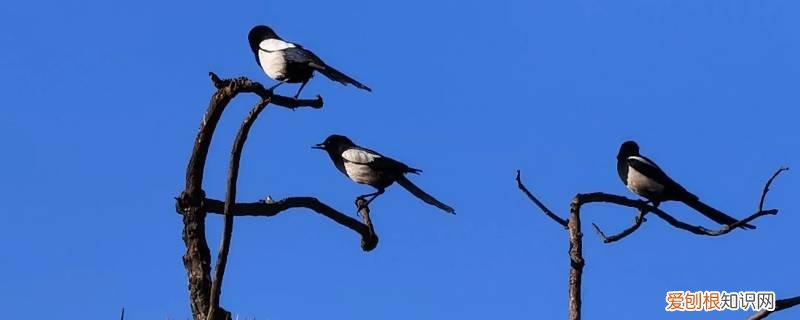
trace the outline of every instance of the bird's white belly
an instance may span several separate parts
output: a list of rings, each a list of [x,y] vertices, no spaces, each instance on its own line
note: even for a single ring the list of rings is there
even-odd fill
[[[281,81],[285,79],[286,75],[286,61],[282,52],[281,51],[269,52],[260,49],[259,54],[259,60],[261,64],[263,71],[271,78],[275,80]]]
[[[651,179],[637,171],[632,167],[628,167],[627,183],[627,187],[633,192],[642,196],[658,195],[661,194],[664,189],[663,185]]]
[[[380,178],[378,172],[366,165],[348,162],[344,162],[344,166],[347,176],[352,180],[357,183],[364,184],[376,184]]]

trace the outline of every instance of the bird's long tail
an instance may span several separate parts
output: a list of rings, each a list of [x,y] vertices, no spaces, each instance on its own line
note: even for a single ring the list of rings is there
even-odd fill
[[[428,194],[415,185],[403,175],[399,175],[399,176],[396,180],[396,182],[417,197],[427,203],[435,206],[451,214],[455,214],[455,210],[451,207],[439,201],[432,196]]]
[[[738,221],[738,220],[710,206],[703,203],[696,198],[689,200],[683,200],[683,202],[692,208],[714,221],[721,224],[729,225]],[[750,224],[746,224],[740,227],[746,229],[755,229],[756,227]]]
[[[339,82],[343,84],[351,84],[358,88],[371,92],[372,90],[368,87],[332,67],[325,64],[319,65],[321,64],[312,63],[311,66],[318,71],[330,79]]]

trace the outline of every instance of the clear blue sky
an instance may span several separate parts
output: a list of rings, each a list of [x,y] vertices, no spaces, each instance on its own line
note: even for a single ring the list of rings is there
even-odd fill
[[[747,312],[665,314],[666,290],[775,290],[780,297],[800,294],[797,276],[799,212],[800,118],[800,24],[797,1],[426,1],[376,2],[306,1],[192,2],[20,1],[3,3],[0,13],[0,90],[2,94],[0,182],[0,266],[3,315],[10,319],[113,319],[125,305],[130,319],[186,319],[189,315],[180,218],[174,211],[174,197],[182,190],[187,157],[212,90],[207,71],[271,83],[256,65],[245,38],[252,25],[266,24],[374,89],[372,94],[317,78],[304,93],[324,95],[324,110],[267,109],[251,132],[242,163],[238,199],[310,195],[351,213],[353,197],[372,190],[347,181],[322,153],[308,148],[335,132],[425,171],[412,180],[459,211],[457,216],[446,215],[394,186],[373,205],[373,218],[382,241],[374,252],[361,252],[358,235],[305,210],[288,211],[276,218],[238,218],[222,300],[227,309],[259,319],[563,319],[566,313],[567,243],[565,232],[545,217],[515,188],[514,171],[520,168],[529,187],[562,216],[574,193],[600,191],[629,195],[615,173],[615,155],[620,142],[631,138],[677,180],[711,204],[739,218],[754,212],[763,183],[780,165],[799,166],[777,180],[766,206],[782,209],[780,215],[757,220],[758,229],[716,238],[693,236],[652,218],[633,236],[613,245],[602,245],[588,225],[594,221],[610,232],[632,223],[634,211],[598,204],[584,209],[585,235],[584,313],[586,319],[742,319]],[[223,198],[227,158],[236,128],[256,97],[244,94],[228,108],[213,143],[204,186],[210,197]],[[665,210],[693,223],[712,224],[680,204],[664,204]],[[217,251],[221,218],[209,217],[209,245]],[[798,318],[800,307],[774,318]],[[281,93],[292,95],[297,86],[280,88]]]

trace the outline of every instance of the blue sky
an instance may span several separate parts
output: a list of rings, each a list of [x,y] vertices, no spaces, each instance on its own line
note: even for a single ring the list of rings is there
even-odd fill
[[[566,316],[567,235],[529,203],[514,185],[514,171],[520,169],[529,188],[563,216],[574,193],[598,191],[630,195],[615,175],[615,155],[620,142],[631,138],[678,181],[712,205],[740,218],[754,211],[764,182],[778,166],[800,164],[799,112],[800,26],[797,1],[411,1],[395,2],[288,1],[192,2],[21,1],[0,4],[0,62],[3,103],[0,132],[4,156],[0,162],[0,241],[5,244],[0,266],[5,294],[0,304],[7,318],[110,319],[125,305],[129,319],[186,319],[189,315],[180,218],[174,211],[174,197],[181,192],[187,157],[212,90],[207,71],[272,83],[256,66],[245,37],[254,24],[268,24],[285,38],[310,48],[336,67],[375,89],[371,94],[317,77],[303,93],[323,95],[327,104],[323,110],[266,109],[252,131],[241,164],[239,200],[311,195],[350,213],[354,197],[372,190],[347,181],[322,153],[308,148],[332,133],[346,134],[363,145],[425,170],[412,180],[457,210],[458,216],[446,215],[395,186],[373,204],[373,218],[382,241],[374,252],[361,252],[358,235],[309,212],[297,209],[273,218],[238,218],[221,302],[230,310],[259,319],[560,319]],[[623,242],[603,246],[588,226],[593,221],[609,232],[626,227],[636,214],[629,209],[597,204],[584,208],[584,318],[742,319],[745,312],[666,314],[664,299],[667,290],[775,290],[780,297],[800,295],[796,277],[800,180],[793,170],[777,179],[766,203],[782,213],[756,221],[759,229],[715,238],[699,237],[672,228],[654,218]],[[223,198],[227,158],[236,128],[256,97],[244,94],[231,104],[217,131],[206,170],[205,189],[211,198]],[[683,220],[714,226],[682,205],[667,203],[663,208]],[[209,217],[209,246],[217,249],[222,218]],[[800,307],[773,317],[786,320],[800,316]],[[297,87],[289,85],[278,90],[290,96]]]

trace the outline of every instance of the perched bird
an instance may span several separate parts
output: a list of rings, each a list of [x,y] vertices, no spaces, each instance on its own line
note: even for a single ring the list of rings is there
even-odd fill
[[[435,206],[449,213],[455,213],[454,209],[444,204],[422,190],[405,177],[406,173],[420,174],[421,170],[410,167],[400,162],[380,154],[372,150],[358,146],[345,136],[337,135],[331,135],[323,142],[311,148],[326,150],[337,169],[346,175],[356,183],[369,185],[375,188],[378,192],[362,195],[357,198],[364,199],[371,197],[367,202],[368,204],[384,192],[392,183],[396,182],[417,197],[427,203]]]
[[[248,36],[250,46],[259,65],[270,78],[280,82],[269,89],[273,90],[283,83],[302,83],[294,98],[297,98],[304,87],[312,77],[314,71],[320,72],[331,80],[338,81],[344,85],[351,84],[357,87],[371,92],[371,89],[328,65],[312,52],[304,48],[300,45],[285,41],[267,26],[260,25],[251,29]]]
[[[699,201],[699,198],[674,181],[651,160],[639,153],[639,145],[633,141],[626,141],[621,146],[617,158],[617,171],[622,181],[632,192],[649,200],[657,207],[662,201],[680,201],[684,203],[717,223],[728,225],[739,221]],[[742,228],[755,229],[755,225],[743,225]]]

